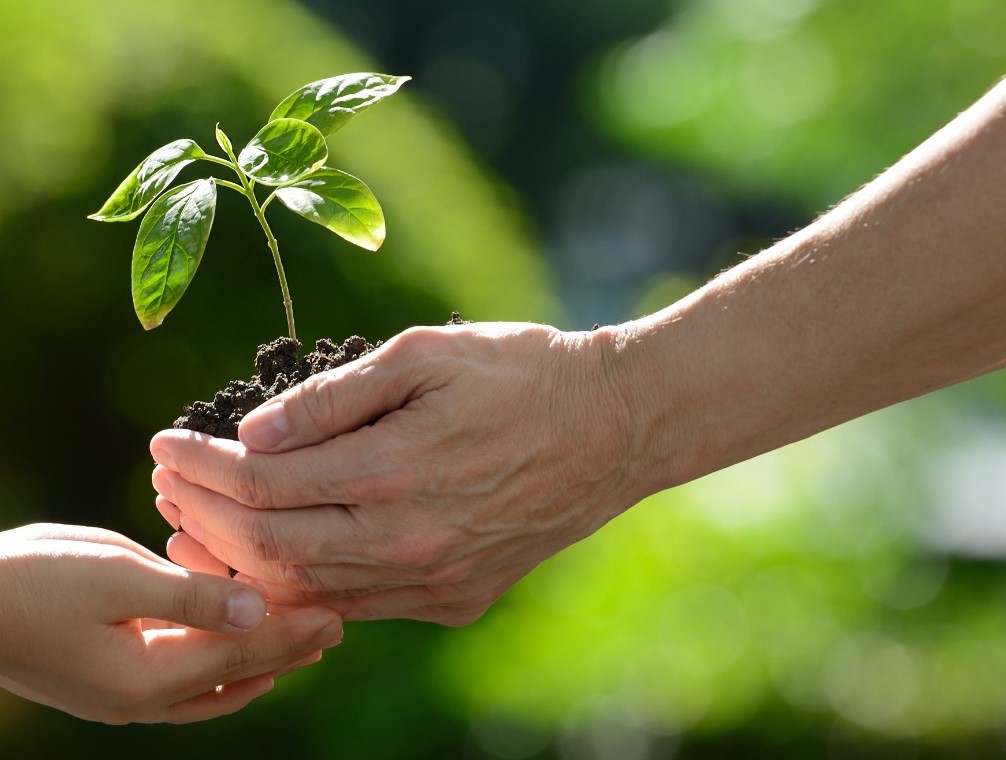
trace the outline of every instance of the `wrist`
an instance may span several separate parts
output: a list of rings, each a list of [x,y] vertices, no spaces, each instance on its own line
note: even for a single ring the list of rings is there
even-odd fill
[[[612,440],[617,441],[614,454],[623,460],[627,486],[635,503],[650,495],[693,479],[698,476],[702,459],[698,446],[698,437],[691,434],[691,426],[679,387],[674,382],[675,373],[673,360],[661,353],[653,327],[642,320],[613,326],[600,327],[587,334],[586,343],[601,384],[598,404],[607,409],[606,416],[611,419]]]
[[[764,316],[738,298],[734,308],[725,308],[721,298],[734,287],[723,283],[734,276],[713,283],[657,313],[616,326],[601,328],[590,335],[603,359],[606,381],[625,407],[624,418],[631,429],[626,435],[626,450],[634,480],[647,495],[691,481],[802,437],[802,421],[790,371],[773,358],[786,353],[771,342],[780,338],[764,325]]]

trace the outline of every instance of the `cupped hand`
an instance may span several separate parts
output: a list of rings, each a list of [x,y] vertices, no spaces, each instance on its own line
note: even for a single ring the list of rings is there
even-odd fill
[[[405,617],[454,625],[470,623],[541,561],[592,532],[639,499],[631,474],[633,438],[624,400],[607,372],[604,346],[589,333],[568,333],[534,324],[481,323],[407,330],[358,361],[313,377],[249,414],[239,426],[240,443],[179,430],[161,431],[151,441],[158,510],[180,533],[169,543],[169,557],[188,566],[220,574],[230,567],[261,584],[276,603],[329,602],[349,619]]]
[[[115,724],[134,722],[187,723],[232,713],[272,688],[274,678],[296,666],[317,660],[322,650],[341,641],[341,618],[332,610],[305,608],[283,616],[267,615],[263,597],[248,585],[213,575],[191,572],[166,560],[120,534],[97,528],[39,523],[0,534],[0,688],[85,719]]]

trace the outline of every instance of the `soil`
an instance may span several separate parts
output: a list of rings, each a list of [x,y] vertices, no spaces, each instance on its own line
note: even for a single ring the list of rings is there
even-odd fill
[[[209,401],[196,401],[184,407],[182,415],[173,423],[173,427],[209,434],[215,437],[236,440],[238,423],[250,411],[271,398],[296,385],[315,374],[341,366],[371,352],[381,345],[381,340],[374,344],[359,336],[350,336],[339,345],[329,338],[318,339],[312,352],[300,357],[300,343],[289,337],[283,337],[259,346],[254,362],[257,373],[248,380],[232,380]],[[448,324],[465,324],[457,312],[453,312]]]

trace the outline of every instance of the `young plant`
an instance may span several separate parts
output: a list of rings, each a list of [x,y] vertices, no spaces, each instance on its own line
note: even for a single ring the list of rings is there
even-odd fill
[[[225,158],[206,153],[191,139],[179,139],[154,151],[124,179],[101,208],[87,218],[109,222],[131,221],[144,212],[133,250],[131,285],[134,310],[146,330],[159,326],[192,281],[206,247],[215,214],[218,185],[245,195],[266,237],[279,279],[290,339],[297,340],[291,297],[277,243],[264,214],[276,197],[287,208],[365,249],[378,250],[385,238],[384,212],[371,191],[359,178],[326,166],[328,155],[327,138],[356,115],[397,91],[410,77],[365,72],[346,74],[310,83],[289,94],[273,111],[268,121],[236,156],[229,138],[217,124],[215,136]],[[184,167],[198,159],[227,167],[237,175],[237,182],[209,176],[165,191]],[[256,193],[259,185],[268,189],[262,201]]]

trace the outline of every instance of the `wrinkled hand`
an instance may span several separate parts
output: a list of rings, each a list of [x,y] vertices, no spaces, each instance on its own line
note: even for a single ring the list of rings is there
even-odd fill
[[[151,441],[158,510],[180,532],[169,542],[168,555],[179,564],[222,574],[228,566],[261,583],[276,603],[329,602],[349,619],[406,617],[457,626],[471,622],[541,561],[589,534],[644,496],[632,488],[629,425],[617,390],[606,375],[603,349],[586,333],[565,333],[541,325],[487,323],[410,329],[355,362],[311,378],[248,415],[239,428],[240,443],[179,430],[161,431]]]
[[[318,660],[321,650],[339,643],[342,622],[332,610],[307,608],[284,616],[267,615],[263,597],[247,585],[219,577],[189,572],[117,533],[90,527],[40,524],[0,532],[0,688],[85,719],[117,724],[132,722],[193,722],[231,713],[272,688],[273,678],[298,665]]]

